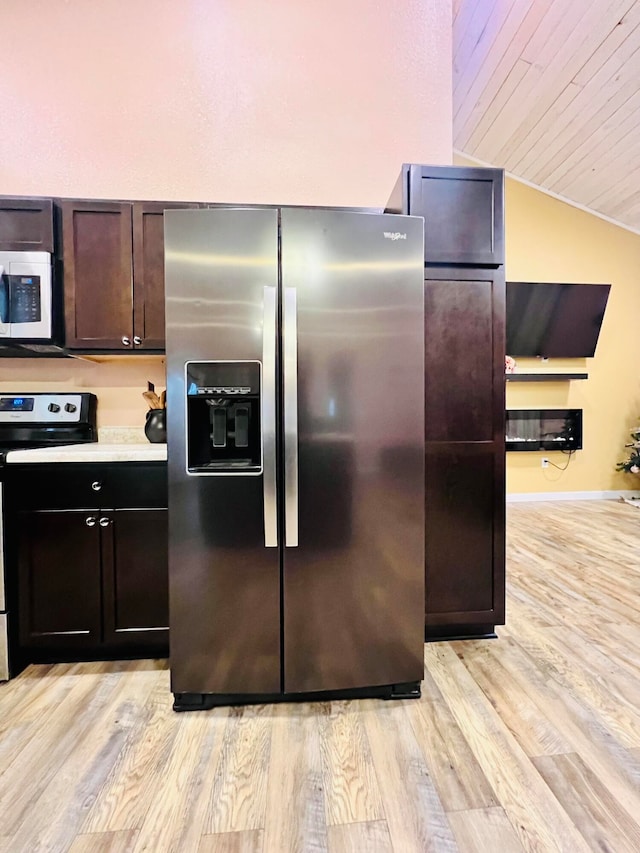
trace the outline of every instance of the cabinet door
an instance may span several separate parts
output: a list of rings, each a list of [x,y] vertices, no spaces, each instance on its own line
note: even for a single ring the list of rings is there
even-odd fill
[[[495,624],[504,622],[504,459],[495,454],[491,443],[436,443],[427,445],[425,465],[426,495],[425,580],[427,636],[492,632]]]
[[[490,270],[475,270],[447,276],[440,280],[430,279],[425,281],[425,441],[491,441],[504,430],[504,278],[501,272]]]
[[[19,629],[20,644],[25,647],[72,648],[96,647],[100,643],[101,618],[100,536],[97,515],[89,511],[42,511],[18,513]]]
[[[491,633],[495,624],[504,620],[504,274],[502,269],[464,269],[442,268],[428,272],[435,277],[425,281],[425,480],[426,488],[425,531],[426,631],[428,636],[460,636]]]
[[[163,210],[168,209],[198,208],[198,203],[154,202],[138,202],[133,204],[133,253],[134,295],[134,348],[139,349],[164,349],[165,343],[164,232]]]
[[[425,217],[425,263],[441,263],[496,266],[504,263],[504,236],[503,213],[504,177],[501,169],[410,165],[408,213]]]
[[[132,349],[133,345],[132,221],[131,203],[73,201],[61,201],[66,346],[70,348],[123,350]]]
[[[0,197],[0,250],[7,251],[39,251],[52,253],[54,249],[53,232],[53,204],[51,199],[43,198],[20,198]]]
[[[104,575],[104,637],[106,645],[153,646],[156,651],[168,650],[168,514],[166,509],[124,509],[102,513],[99,522],[101,526]]]

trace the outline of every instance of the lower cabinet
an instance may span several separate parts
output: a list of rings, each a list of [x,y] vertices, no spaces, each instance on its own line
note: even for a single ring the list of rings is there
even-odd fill
[[[100,533],[96,517],[84,511],[38,511],[18,513],[19,636],[21,645],[47,647],[89,648],[99,645],[101,640],[101,611],[102,607]]]
[[[163,656],[168,654],[168,512],[166,506],[166,467],[121,465],[58,467],[58,471],[44,470],[39,477],[34,465],[14,478],[11,549],[16,572],[17,641],[22,662],[98,657],[118,657]],[[103,498],[109,498],[109,508],[100,505]]]
[[[141,510],[124,510],[110,511],[36,511],[19,513],[19,596],[20,606],[19,633],[21,645],[54,648],[82,648],[148,646],[166,645],[168,640],[167,511],[163,509]]]
[[[168,513],[166,509],[121,509],[101,516],[99,524],[105,519],[109,522],[101,531],[103,563],[102,591],[103,617],[103,633],[105,642],[113,646],[140,645],[168,645],[169,606],[168,601]]]
[[[504,499],[503,489],[504,473],[503,454],[496,453],[491,443],[443,443],[427,444],[425,464],[426,474],[426,533],[425,542],[426,584],[425,631],[427,639],[484,636],[493,634],[495,625],[504,623],[505,613]]]

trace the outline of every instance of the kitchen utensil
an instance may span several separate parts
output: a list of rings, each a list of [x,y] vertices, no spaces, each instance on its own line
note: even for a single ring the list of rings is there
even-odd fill
[[[150,391],[145,391],[142,395],[143,397],[148,403],[151,409],[158,409],[163,408],[160,401],[158,397],[154,392]]]

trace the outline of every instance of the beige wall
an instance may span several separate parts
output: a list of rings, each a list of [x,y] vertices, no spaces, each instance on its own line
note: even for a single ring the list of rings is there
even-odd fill
[[[382,206],[389,196],[402,162],[450,163],[452,158],[451,37],[451,0],[118,0],[1,0],[2,54],[0,80],[0,193],[105,198],[147,198],[252,203]],[[100,423],[130,425],[142,422],[146,406],[140,397],[150,370],[160,375],[148,377],[162,385],[161,362],[89,365],[75,362],[1,360],[0,390],[81,387],[98,392]]]
[[[451,0],[144,0],[1,0],[2,70],[0,77],[0,192],[7,193],[242,202],[380,206],[387,200],[402,162],[450,163],[452,155],[451,40]]]
[[[143,427],[148,406],[141,394],[147,390],[147,382],[152,381],[158,393],[165,387],[165,361],[160,356],[148,357],[126,357],[114,356],[107,361],[93,362],[75,359],[0,359],[0,391],[82,391],[94,393],[98,396],[98,427],[113,426]]]
[[[568,491],[601,491],[638,488],[640,482],[632,475],[615,473],[615,462],[625,457],[624,443],[629,440],[628,430],[640,422],[640,337],[638,331],[640,312],[640,237],[508,178],[506,185],[506,280],[612,283],[612,288],[595,357],[591,359],[548,360],[544,365],[533,359],[518,359],[518,370],[581,371],[589,373],[589,380],[567,383],[507,384],[507,408],[583,408],[584,449],[575,455],[566,471],[541,468],[541,457],[545,456],[562,466],[568,457],[560,453],[507,453],[507,492],[512,493]]]

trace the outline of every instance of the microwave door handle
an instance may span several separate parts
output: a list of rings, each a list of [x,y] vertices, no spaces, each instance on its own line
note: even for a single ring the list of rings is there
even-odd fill
[[[10,285],[8,277],[4,275],[4,268],[0,264],[0,337],[10,337]]]
[[[284,435],[285,547],[298,547],[299,508],[298,479],[298,379],[297,346],[297,291],[295,287],[285,287],[283,303],[283,358],[284,390]]]
[[[277,329],[277,296],[275,287],[265,286],[263,290],[263,342],[261,404],[263,469],[263,502],[265,547],[278,547],[277,505],[276,452],[276,351]]]

